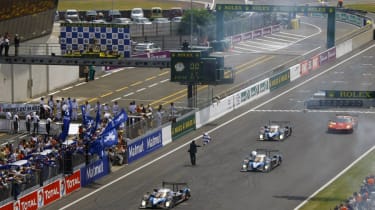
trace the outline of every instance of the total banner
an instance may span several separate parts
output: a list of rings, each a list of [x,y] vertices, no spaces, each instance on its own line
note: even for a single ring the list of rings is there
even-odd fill
[[[38,206],[40,207],[48,204],[60,199],[61,195],[60,180],[60,179],[53,182],[39,190],[43,193],[41,193],[41,198],[39,198],[40,194],[39,192],[38,195]],[[39,201],[41,201],[40,205],[39,202]]]
[[[13,210],[14,204],[14,202],[10,202],[6,203],[6,204],[1,206],[0,209],[1,210]]]
[[[67,195],[81,188],[81,170],[77,170],[77,171],[61,180],[60,186],[61,196]]]
[[[128,163],[130,163],[154,151],[162,147],[162,132],[160,129],[146,136],[144,136],[128,144]]]
[[[103,156],[103,158],[92,163],[82,168],[81,169],[81,186],[86,186],[91,183],[110,173],[109,160],[108,156]]]
[[[38,205],[38,191],[36,190],[18,199],[14,204],[14,210],[36,210],[39,208]]]

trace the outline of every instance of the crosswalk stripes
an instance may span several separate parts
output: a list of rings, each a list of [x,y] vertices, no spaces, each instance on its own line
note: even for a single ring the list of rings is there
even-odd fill
[[[288,47],[306,38],[307,36],[285,32],[279,32],[251,40],[249,40],[243,41],[239,43],[236,43],[231,51],[233,53],[241,54],[242,53],[261,53],[274,52]]]

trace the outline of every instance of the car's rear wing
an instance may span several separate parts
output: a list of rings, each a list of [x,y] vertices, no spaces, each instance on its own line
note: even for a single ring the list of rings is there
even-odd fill
[[[287,124],[291,124],[291,122],[289,121],[281,121],[269,120],[269,125],[274,124],[283,124],[283,125]]]
[[[169,182],[163,181],[162,183],[162,187],[165,188],[168,186],[170,186],[173,191],[175,192],[181,189],[182,188],[188,187],[188,184],[185,182]]]
[[[279,150],[267,149],[256,149],[257,154],[258,153],[262,153],[268,155],[268,156],[272,153],[280,153],[280,151]]]

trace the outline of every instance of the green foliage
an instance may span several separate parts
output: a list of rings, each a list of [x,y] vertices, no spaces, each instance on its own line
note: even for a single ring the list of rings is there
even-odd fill
[[[349,8],[353,9],[366,11],[369,12],[375,13],[375,3],[371,3],[373,4],[352,4],[344,5],[345,8]]]
[[[192,19],[193,34],[207,34],[207,31],[205,27],[214,24],[215,19],[215,15],[205,9],[195,9],[191,10],[186,10],[184,13],[182,21],[179,27],[179,33],[182,35],[186,35],[190,34],[191,26],[191,21]]]

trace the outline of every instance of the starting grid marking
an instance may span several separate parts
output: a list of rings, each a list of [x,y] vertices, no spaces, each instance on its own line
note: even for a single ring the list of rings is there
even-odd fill
[[[370,111],[352,110],[317,110],[307,109],[303,109],[299,110],[298,109],[294,110],[249,110],[252,112],[287,112],[292,113],[290,112],[299,113],[305,113],[309,112],[322,113],[347,113],[364,114],[375,114],[375,111]]]

